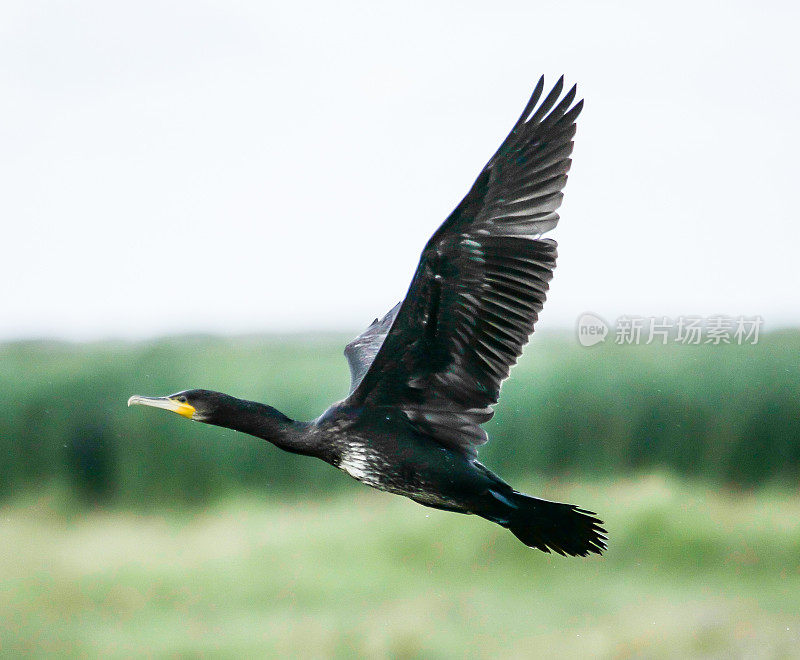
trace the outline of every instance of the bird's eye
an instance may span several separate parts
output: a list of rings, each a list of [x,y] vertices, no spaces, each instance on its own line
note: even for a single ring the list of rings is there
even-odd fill
[[[181,403],[185,403],[187,402],[187,398],[184,396],[182,395],[178,397],[177,396],[176,400]]]

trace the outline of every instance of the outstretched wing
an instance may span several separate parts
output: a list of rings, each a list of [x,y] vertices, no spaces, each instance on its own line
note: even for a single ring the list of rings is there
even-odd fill
[[[563,87],[563,76],[542,102],[543,78],[539,81],[528,104],[506,140],[480,173],[471,190],[427,243],[408,292],[400,307],[361,336],[370,351],[380,344],[365,374],[354,370],[360,376],[348,400],[349,404],[400,407],[417,428],[444,444],[470,454],[488,438],[480,425],[491,418],[500,388],[532,332],[545,298],[556,260],[556,242],[538,237],[558,224],[557,210],[562,200],[581,101],[574,105],[575,86],[558,103]]]

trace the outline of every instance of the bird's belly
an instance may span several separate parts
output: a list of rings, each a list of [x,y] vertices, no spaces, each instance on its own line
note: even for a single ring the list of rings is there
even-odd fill
[[[463,508],[457,499],[443,492],[440,483],[422,470],[420,466],[396,460],[397,457],[388,458],[382,454],[362,445],[349,446],[342,454],[338,467],[360,482],[377,489],[405,496],[425,505],[457,510]]]

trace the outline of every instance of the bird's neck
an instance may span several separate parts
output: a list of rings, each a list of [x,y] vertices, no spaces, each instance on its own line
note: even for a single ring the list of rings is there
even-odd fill
[[[206,422],[211,424],[228,428],[261,438],[286,451],[302,454],[314,454],[314,448],[306,431],[307,424],[293,420],[276,409],[264,404],[227,396],[225,401]]]

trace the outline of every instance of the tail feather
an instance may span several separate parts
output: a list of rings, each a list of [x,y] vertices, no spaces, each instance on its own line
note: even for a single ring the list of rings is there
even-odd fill
[[[503,505],[502,513],[489,519],[507,528],[521,541],[526,545],[546,552],[552,551],[562,555],[587,556],[591,553],[600,554],[606,549],[606,530],[602,527],[603,522],[597,518],[593,512],[581,509],[574,505],[543,500],[513,490],[502,494],[491,491],[497,501]]]

